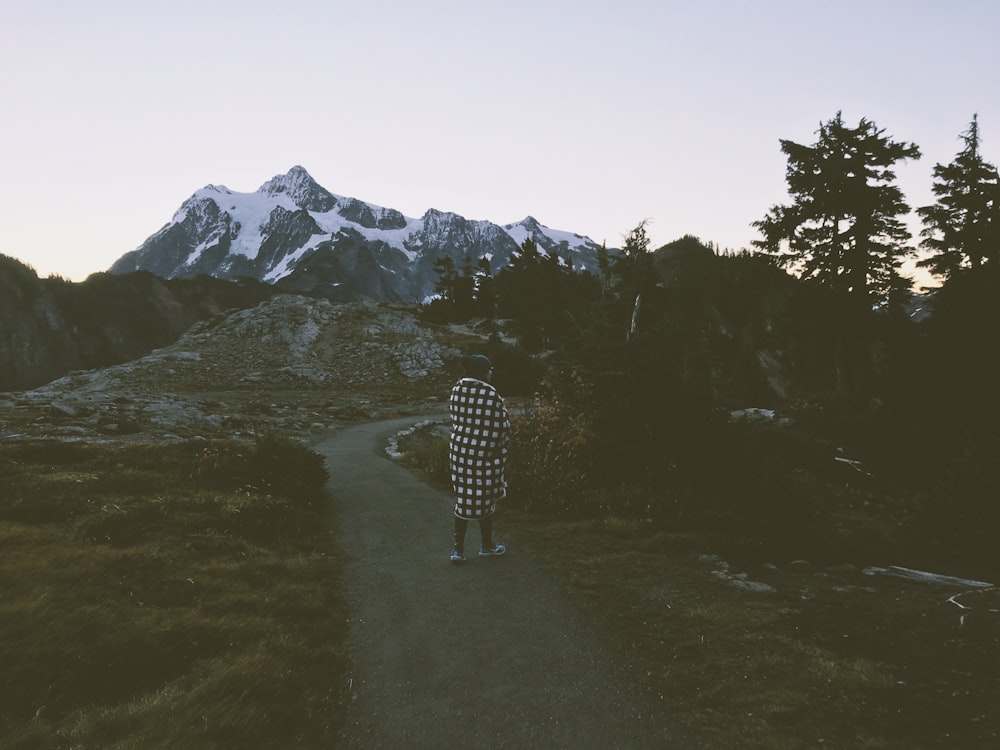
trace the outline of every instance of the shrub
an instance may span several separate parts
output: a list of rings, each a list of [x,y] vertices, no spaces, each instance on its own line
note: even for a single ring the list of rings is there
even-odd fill
[[[449,437],[439,437],[431,440],[418,442],[404,454],[404,462],[411,468],[423,475],[436,484],[446,485],[450,482],[449,453]]]
[[[567,509],[590,478],[590,445],[594,435],[592,416],[592,387],[577,370],[552,370],[543,379],[540,392],[536,395],[533,406],[526,416],[512,420],[511,473],[510,482],[517,487],[516,495],[526,509]]]

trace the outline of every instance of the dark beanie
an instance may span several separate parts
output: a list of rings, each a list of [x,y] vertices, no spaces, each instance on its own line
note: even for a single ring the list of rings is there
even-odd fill
[[[472,377],[483,380],[489,377],[490,372],[492,368],[492,364],[488,357],[476,354],[462,357],[461,363],[466,375]]]

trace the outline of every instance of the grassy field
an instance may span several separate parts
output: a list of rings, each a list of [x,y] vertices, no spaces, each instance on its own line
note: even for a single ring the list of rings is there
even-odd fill
[[[194,443],[146,447],[96,447],[54,443],[0,445],[0,656],[4,677],[0,687],[0,746],[7,748],[315,748],[332,746],[345,711],[345,616],[340,594],[340,570],[328,529],[325,471],[320,457],[291,442],[265,438],[254,444]]]

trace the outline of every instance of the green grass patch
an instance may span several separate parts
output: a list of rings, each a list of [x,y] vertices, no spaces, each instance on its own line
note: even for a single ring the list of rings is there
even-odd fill
[[[5,676],[0,686],[0,746],[15,748],[251,748],[332,747],[346,711],[346,614],[340,591],[340,568],[329,533],[323,459],[295,442],[267,437],[254,444],[231,443],[117,447],[77,446],[52,442],[0,446],[0,591],[0,657]]]

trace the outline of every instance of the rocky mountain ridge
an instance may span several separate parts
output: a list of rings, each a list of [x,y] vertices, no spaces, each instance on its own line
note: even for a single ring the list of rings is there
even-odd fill
[[[502,226],[484,220],[470,220],[451,212],[429,209],[419,218],[408,218],[397,210],[338,195],[319,185],[302,166],[296,166],[284,175],[274,176],[253,193],[242,193],[211,184],[193,194],[166,225],[112,265],[110,272],[120,274],[144,269],[167,279],[205,274],[226,280],[246,277],[273,284],[283,291],[303,292],[337,301],[369,300],[419,302],[433,295],[437,276],[433,263],[446,256],[460,268],[468,256],[475,263],[485,256],[496,273],[505,266],[524,240],[531,237],[545,255],[554,255],[577,268],[596,270],[599,245],[586,237],[545,227],[532,217]]]

